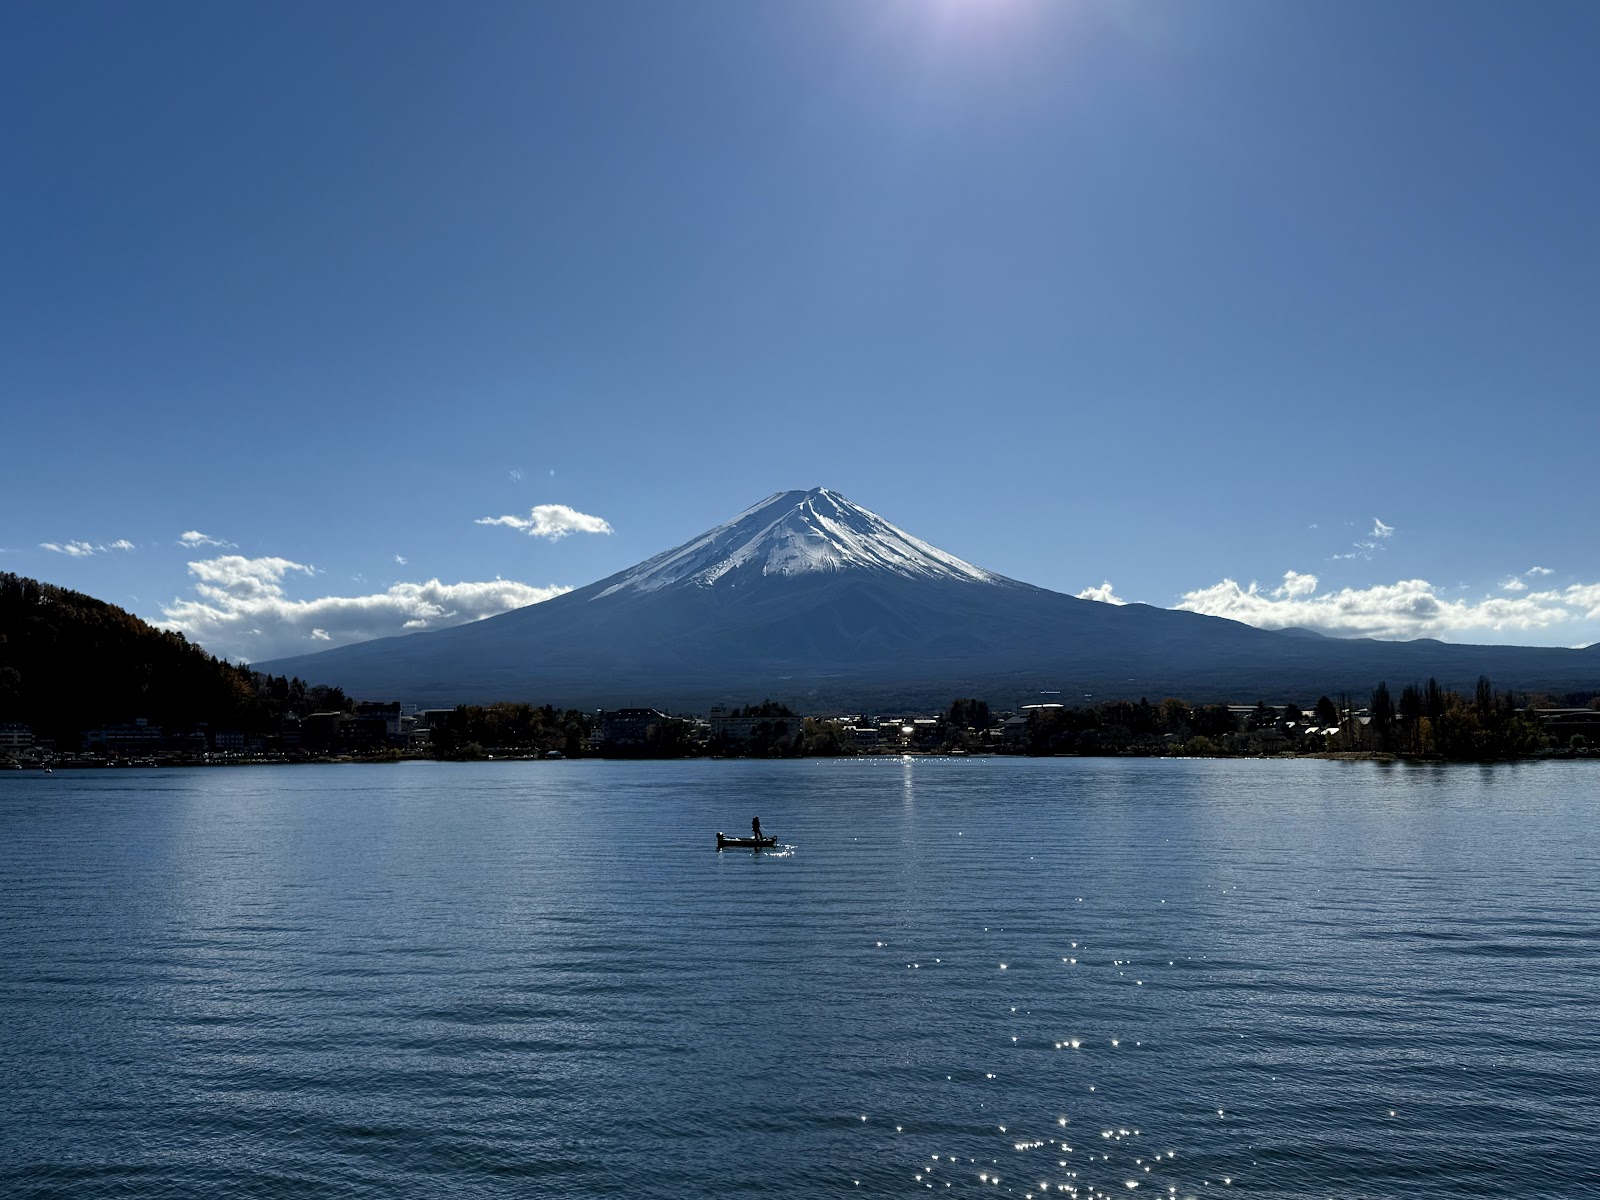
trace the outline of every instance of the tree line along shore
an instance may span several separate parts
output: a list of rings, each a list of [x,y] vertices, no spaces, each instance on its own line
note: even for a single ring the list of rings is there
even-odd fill
[[[1184,757],[1369,757],[1424,761],[1481,761],[1600,756],[1600,698],[1577,704],[1516,697],[1481,679],[1471,697],[1428,683],[1405,686],[1397,697],[1381,682],[1359,707],[1348,697],[1320,697],[1314,705],[1191,705],[1180,699],[1113,701],[1077,706],[1045,702],[997,712],[984,699],[959,698],[934,714],[804,715],[774,700],[699,716],[638,707],[589,711],[511,702],[411,711],[398,703],[358,703],[335,688],[307,688],[300,680],[256,676],[265,693],[322,706],[302,717],[292,709],[254,730],[209,725],[172,729],[142,721],[87,730],[72,748],[18,736],[19,722],[0,722],[0,762],[6,766],[213,765],[279,762],[616,758],[788,758],[899,754]]]
[[[0,766],[207,763],[514,757],[784,757],[903,753],[1163,756],[1378,755],[1412,759],[1473,761],[1591,755],[1600,745],[1600,693],[1520,694],[1497,689],[1485,678],[1467,695],[1428,679],[1392,689],[1381,681],[1366,696],[1321,696],[1313,703],[1193,704],[1177,698],[1028,704],[1001,711],[982,698],[957,698],[937,712],[800,713],[774,700],[702,714],[671,713],[648,707],[588,711],[513,701],[418,711],[393,701],[357,701],[340,689],[218,660],[174,631],[159,630],[112,604],[14,574],[0,573]]]

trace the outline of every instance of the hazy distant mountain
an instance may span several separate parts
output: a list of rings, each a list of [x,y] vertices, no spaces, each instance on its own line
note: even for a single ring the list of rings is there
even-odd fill
[[[1300,630],[1273,633],[1219,618],[1140,605],[1115,606],[1071,597],[991,573],[933,547],[825,488],[775,494],[721,526],[616,575],[545,602],[456,628],[368,642],[258,665],[265,671],[338,684],[357,696],[445,704],[513,699],[579,707],[644,703],[687,710],[769,697],[796,701],[810,709],[942,704],[957,695],[976,695],[1005,706],[1057,689],[1065,699],[1180,695],[1193,701],[1268,697],[1301,700],[1344,690],[1363,695],[1381,678],[1396,684],[1432,675],[1449,685],[1469,687],[1481,672],[1503,687],[1569,690],[1600,687],[1600,652],[1333,639]]]

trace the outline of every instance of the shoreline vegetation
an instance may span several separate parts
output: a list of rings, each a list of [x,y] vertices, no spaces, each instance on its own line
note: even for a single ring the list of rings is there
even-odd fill
[[[1502,692],[1483,676],[1465,696],[1431,679],[1405,684],[1396,695],[1381,681],[1366,696],[1321,696],[1312,704],[1193,704],[1180,698],[1112,699],[1072,707],[1050,700],[997,711],[985,698],[955,698],[940,712],[798,713],[779,700],[691,715],[644,707],[594,711],[510,702],[416,711],[393,700],[358,702],[339,688],[254,671],[248,664],[221,662],[174,632],[158,630],[114,605],[31,579],[0,572],[0,768],[435,760],[739,757],[763,758],[917,754],[1113,757],[1300,757],[1431,762],[1600,757],[1600,691],[1551,695]]]
[[[142,723],[85,735],[98,748],[63,752],[50,745],[0,751],[0,769],[268,765],[339,763],[530,761],[601,759],[924,757],[952,756],[1287,759],[1404,763],[1489,762],[1600,758],[1600,739],[1574,729],[1600,731],[1600,699],[1579,708],[1520,704],[1481,678],[1472,700],[1434,684],[1406,687],[1395,704],[1381,682],[1363,708],[1322,697],[1309,713],[1295,705],[1189,705],[1181,699],[1114,701],[1071,709],[1057,702],[1024,706],[1022,711],[993,714],[985,700],[962,697],[934,716],[804,716],[771,699],[745,708],[715,709],[709,719],[642,709],[583,711],[505,702],[403,715],[400,704],[356,704],[335,689],[321,696],[342,706],[302,720],[290,712],[272,734],[196,729],[175,734]],[[301,682],[258,677],[264,689],[301,695]]]

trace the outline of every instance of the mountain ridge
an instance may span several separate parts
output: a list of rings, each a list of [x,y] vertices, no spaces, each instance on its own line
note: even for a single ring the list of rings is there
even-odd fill
[[[1195,702],[1288,692],[1361,693],[1378,681],[1433,677],[1453,686],[1468,686],[1483,672],[1505,686],[1557,690],[1596,685],[1595,656],[1564,650],[1347,640],[1263,630],[1217,617],[1135,604],[1116,606],[1065,595],[976,567],[923,541],[826,488],[775,493],[720,525],[620,572],[539,604],[447,629],[384,639],[263,663],[260,669],[338,683],[355,694],[438,704],[524,698],[564,706],[651,704],[685,709],[770,696],[820,709],[945,702],[953,695],[985,695],[1001,705],[1027,699],[1043,688],[1105,696],[1180,695]]]

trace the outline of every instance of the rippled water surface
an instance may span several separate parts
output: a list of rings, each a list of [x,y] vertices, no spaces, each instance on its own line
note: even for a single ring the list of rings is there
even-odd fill
[[[0,776],[0,1188],[5,1197],[378,1196],[1077,1195],[1403,1197],[1600,1195],[1600,774],[1584,762],[1446,769],[1314,762],[881,759],[801,762],[543,763],[10,773]],[[786,845],[780,853],[715,852],[714,832],[746,832],[753,814]]]

